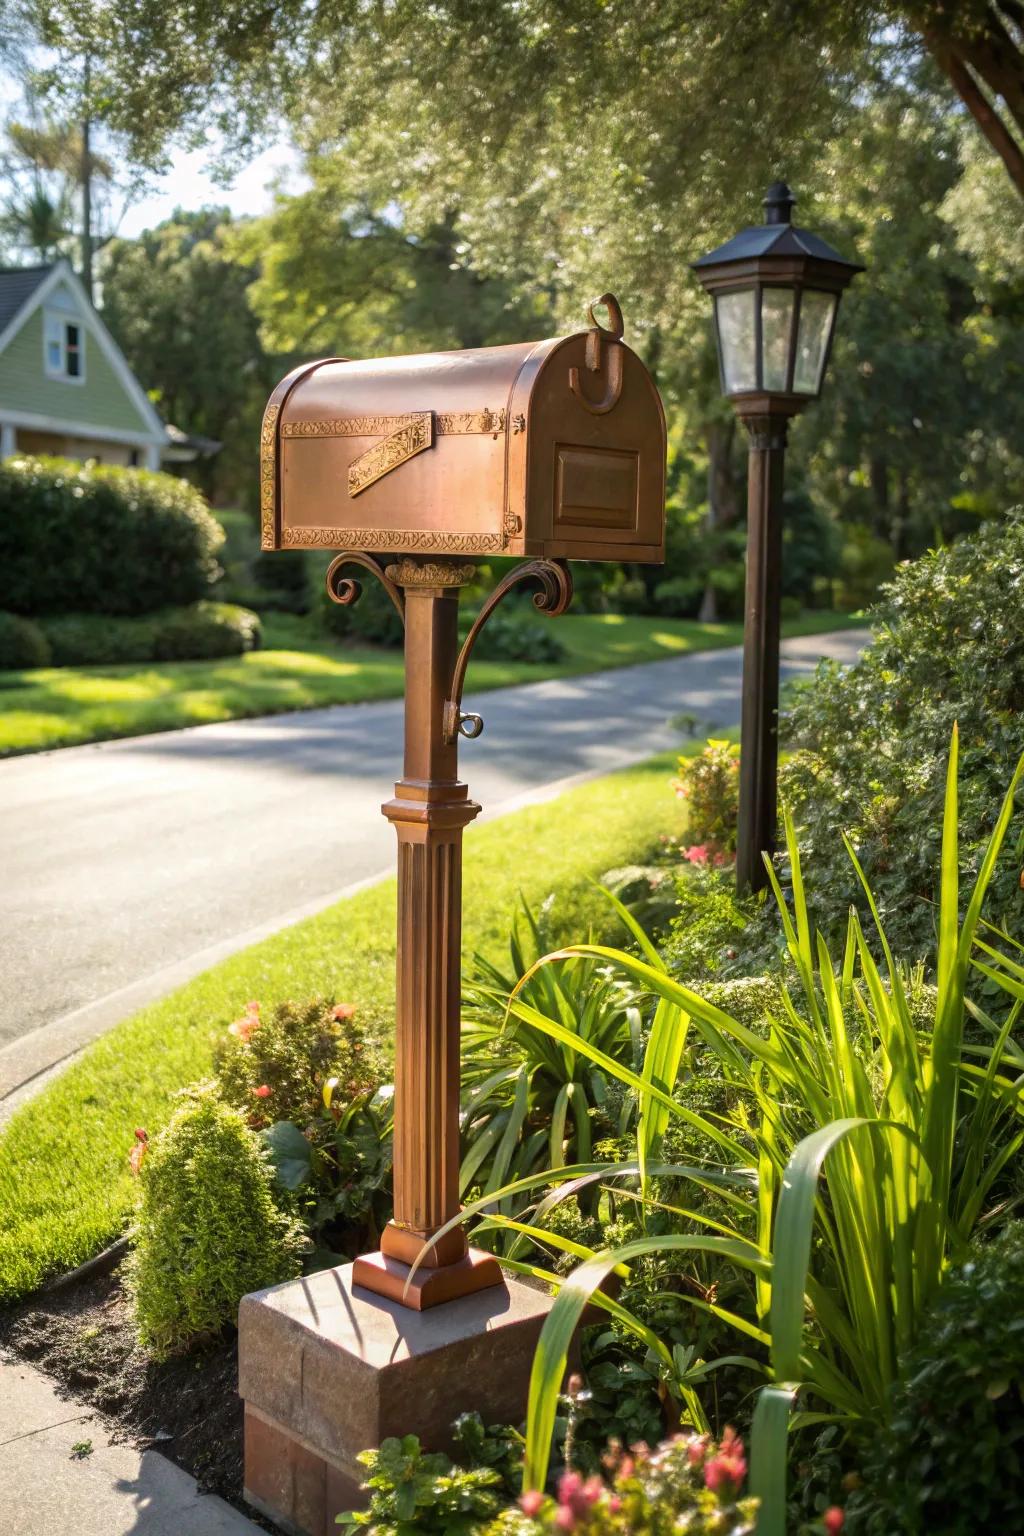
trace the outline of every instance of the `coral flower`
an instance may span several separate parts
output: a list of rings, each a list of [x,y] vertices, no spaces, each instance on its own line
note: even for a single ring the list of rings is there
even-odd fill
[[[839,1536],[845,1525],[845,1513],[839,1506],[833,1506],[825,1511],[823,1518],[823,1524],[828,1536]]]
[[[333,1017],[340,1022],[352,1018],[356,1011],[356,1005],[349,1003],[339,1003],[333,1009]]]
[[[243,1043],[247,1043],[256,1029],[259,1025],[259,1018],[250,1015],[236,1021],[228,1026],[228,1033],[240,1039]]]
[[[270,1088],[266,1083],[252,1089],[253,1094],[260,1099],[265,1099],[269,1097],[271,1093]]]

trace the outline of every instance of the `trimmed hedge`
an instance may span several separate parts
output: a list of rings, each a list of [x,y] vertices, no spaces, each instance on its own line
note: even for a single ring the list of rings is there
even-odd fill
[[[39,620],[38,628],[53,666],[102,665],[212,659],[241,654],[261,646],[261,628],[259,616],[247,609],[223,603],[201,602],[189,606],[166,610],[141,617],[104,617],[92,614],[71,614]]]
[[[39,668],[47,666],[51,659],[51,649],[46,637],[38,624],[14,614],[0,611],[0,671]]]
[[[20,457],[0,463],[0,606],[22,615],[56,614],[72,604],[78,612],[129,615],[150,613],[167,606],[190,604],[206,595],[220,573],[216,555],[224,540],[223,530],[207,510],[201,494],[187,482],[165,474],[100,465],[86,466],[63,460]]]

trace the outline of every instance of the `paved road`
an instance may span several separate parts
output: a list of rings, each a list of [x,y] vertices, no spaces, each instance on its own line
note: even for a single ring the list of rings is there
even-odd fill
[[[378,811],[400,769],[401,704],[384,702],[227,723],[0,762],[0,1047],[76,1012],[90,1035],[248,939],[392,868],[393,833]],[[485,734],[462,749],[462,771],[489,816],[569,779],[610,770],[677,743],[670,717],[687,710],[711,727],[734,723],[739,713],[740,652],[732,648],[600,674],[512,688],[466,701],[486,718]],[[823,653],[851,661],[863,643],[863,632],[846,632],[786,642],[785,672],[808,671]]]

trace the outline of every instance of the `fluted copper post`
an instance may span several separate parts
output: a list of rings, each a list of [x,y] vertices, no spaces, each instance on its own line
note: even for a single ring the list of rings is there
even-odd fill
[[[473,571],[453,563],[402,561],[387,573],[405,592],[405,659],[406,681],[404,773],[382,811],[395,826],[398,840],[398,923],[395,1056],[394,1216],[382,1236],[380,1253],[357,1259],[354,1282],[418,1309],[503,1281],[500,1268],[491,1256],[467,1249],[464,1231],[458,1227],[431,1245],[434,1234],[458,1212],[460,1048],[461,878],[463,829],[480,811],[458,778],[457,743],[445,741],[444,714],[457,658],[459,588]],[[411,1284],[407,1269],[429,1245]]]

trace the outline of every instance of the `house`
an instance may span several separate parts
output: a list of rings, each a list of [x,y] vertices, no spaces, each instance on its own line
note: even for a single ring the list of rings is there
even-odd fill
[[[190,456],[189,441],[178,431],[171,437],[67,261],[62,260],[48,266],[0,270],[0,459],[18,453],[53,455],[159,469],[164,458],[181,462]]]

